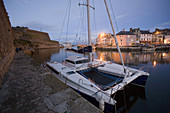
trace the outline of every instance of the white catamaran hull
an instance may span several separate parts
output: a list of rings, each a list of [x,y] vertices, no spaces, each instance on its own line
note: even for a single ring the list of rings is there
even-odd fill
[[[63,82],[68,85],[72,88],[85,94],[96,99],[99,103],[99,105],[104,106],[104,104],[105,102],[112,105],[115,105],[116,101],[111,98],[110,95],[105,92],[104,92],[97,86],[91,81],[90,81],[82,76],[82,75],[79,74],[73,70],[59,63],[49,63],[48,61],[47,65],[49,69],[50,68],[55,76],[56,77]],[[70,74],[70,75],[66,72],[72,72],[75,74]]]
[[[99,103],[100,108],[104,107],[105,103],[112,105],[115,105],[116,101],[112,98],[111,99],[111,95],[115,94],[118,91],[123,89],[127,84],[132,83],[137,79],[144,76],[145,77],[149,76],[149,74],[143,71],[139,71],[135,69],[130,68],[131,71],[128,72],[132,75],[123,79],[122,75],[121,77],[117,75],[116,79],[120,77],[120,78],[122,77],[122,78],[119,82],[113,81],[109,82],[110,86],[106,85],[107,87],[107,88],[103,90],[95,81],[89,79],[92,79],[88,76],[92,76],[94,75],[90,72],[94,70],[94,68],[88,67],[89,65],[86,64],[85,67],[81,68],[82,69],[70,68],[60,63],[52,63],[48,62],[47,65],[50,70],[52,70],[52,71],[55,76],[56,77],[64,83],[68,85],[75,90],[87,95],[91,97],[96,99]],[[112,72],[113,68],[115,68],[119,69],[120,74],[122,70],[122,74],[123,72],[123,67],[120,66],[122,65],[116,64],[106,64],[106,62],[105,65],[101,67],[101,66],[96,67],[95,70],[100,74],[100,72],[104,76],[112,78],[117,72]],[[99,63],[87,63],[90,64],[97,64]],[[87,73],[89,73],[90,74],[86,76]],[[104,69],[101,71],[102,67]],[[100,64],[104,64],[104,63],[100,63]],[[103,70],[104,73],[102,73]],[[96,62],[95,60],[94,62]],[[108,67],[109,69],[107,69]],[[104,70],[105,69],[107,70]],[[110,73],[109,71],[110,70]],[[112,74],[113,73],[115,74]]]

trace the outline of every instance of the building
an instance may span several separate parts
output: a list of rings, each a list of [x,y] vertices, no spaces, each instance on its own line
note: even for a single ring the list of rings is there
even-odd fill
[[[114,37],[113,35],[109,33],[110,34],[104,33],[103,33],[99,34],[99,35],[96,39],[96,44],[98,45],[107,46],[111,46],[114,41],[113,38],[114,40],[113,36]]]
[[[141,28],[133,28],[135,29],[130,28],[130,32],[136,35],[136,43],[140,43],[140,40],[139,42],[141,34],[140,29]]]
[[[170,44],[170,35],[165,35],[164,44]]]
[[[146,43],[151,44],[152,42],[152,33],[148,30],[140,30],[141,34],[140,37],[140,41],[139,39],[140,43],[144,44],[148,44]]]
[[[170,35],[170,29],[159,29],[157,27],[153,33],[153,41],[151,41],[155,44],[161,44],[168,43],[169,37],[168,35]]]
[[[124,31],[119,31],[121,32],[117,33],[117,37],[119,46],[130,46],[134,43],[136,43],[136,39],[137,39],[136,35],[132,33],[129,31],[122,30]],[[114,42],[113,45],[116,45]]]

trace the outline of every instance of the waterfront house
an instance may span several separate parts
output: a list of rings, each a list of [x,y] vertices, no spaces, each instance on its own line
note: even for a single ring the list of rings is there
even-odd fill
[[[121,30],[118,34],[117,32],[117,37],[119,46],[132,46],[133,43],[136,43],[136,39],[137,39],[135,34],[134,34],[129,31],[122,30],[122,32]],[[112,44],[115,45],[115,43]]]
[[[164,44],[170,44],[170,33],[169,35],[165,35]]]
[[[113,38],[114,36],[110,33],[103,33],[99,34],[99,35],[96,39],[96,44],[98,45],[107,46],[111,46],[114,41]]]
[[[143,44],[151,44],[152,42],[152,33],[148,30],[140,30],[141,33],[140,38],[140,43]]]
[[[135,29],[130,28],[130,32],[136,35],[136,43],[140,43],[140,40],[139,42],[141,34],[140,29],[141,28],[133,28]]]
[[[164,44],[168,43],[169,39],[170,31],[170,29],[159,29],[157,27],[153,33],[153,43],[156,44],[163,44],[166,43]]]

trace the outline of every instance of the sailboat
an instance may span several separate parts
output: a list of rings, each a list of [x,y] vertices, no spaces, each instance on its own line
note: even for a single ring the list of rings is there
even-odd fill
[[[115,39],[122,63],[122,65],[117,64],[109,62],[110,61],[102,61],[98,59],[92,59],[92,53],[89,53],[89,58],[82,57],[78,56],[70,56],[63,61],[62,63],[52,62],[47,62],[47,67],[51,70],[55,77],[56,77],[63,82],[78,92],[82,93],[82,94],[87,96],[97,102],[101,110],[107,109],[108,106],[113,106],[117,103],[116,102],[112,96],[114,94],[118,91],[123,89],[124,87],[130,83],[132,83],[140,85],[145,85],[147,78],[150,74],[144,71],[131,68],[125,66],[122,58],[120,49],[117,40],[116,36],[115,34]],[[91,37],[90,26],[90,9],[89,0],[87,0],[87,4],[84,6],[87,6],[88,22],[88,41],[89,47],[91,46],[91,42],[90,37]],[[111,19],[106,1],[107,0],[104,0],[107,12],[109,17],[113,32],[114,35],[115,33]]]

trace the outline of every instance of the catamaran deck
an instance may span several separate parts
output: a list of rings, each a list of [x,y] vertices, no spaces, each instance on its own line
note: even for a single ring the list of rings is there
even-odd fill
[[[120,82],[124,79],[120,77],[121,78],[111,75],[100,72],[96,69],[85,69],[87,70],[82,70],[77,72],[82,75],[86,78],[89,79],[96,84],[101,88],[103,89],[103,90]]]

